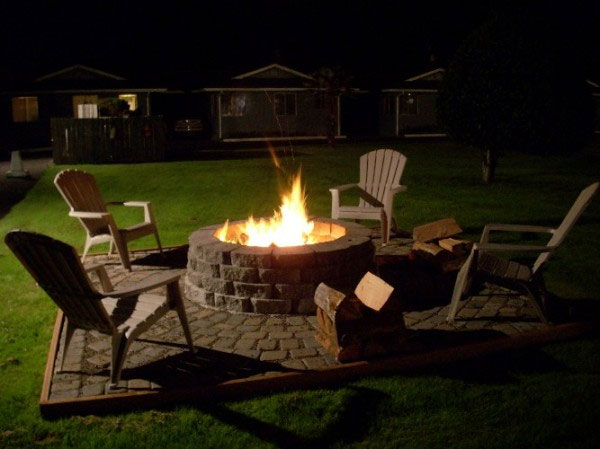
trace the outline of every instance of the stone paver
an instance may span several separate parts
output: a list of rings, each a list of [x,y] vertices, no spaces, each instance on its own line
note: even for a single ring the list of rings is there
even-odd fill
[[[260,315],[212,310],[186,300],[185,304],[194,342],[199,354],[194,358],[187,350],[184,337],[176,313],[170,312],[131,345],[124,367],[120,391],[139,391],[219,382],[236,378],[262,376],[271,373],[292,370],[316,370],[340,364],[315,341],[316,317],[299,315]],[[454,326],[446,323],[448,307],[440,306],[425,310],[405,312],[405,323],[409,329],[434,329],[447,331],[488,329],[511,335],[536,329],[545,326],[537,320],[535,310],[524,298],[504,290],[487,289],[463,303]],[[50,399],[65,399],[106,394],[105,386],[108,380],[111,348],[109,337],[93,331],[76,331],[65,361],[65,373],[54,373]],[[106,262],[109,275],[117,288],[130,284],[137,279],[146,279],[153,271],[170,268],[143,264],[143,259],[154,252],[138,252],[133,255],[133,270],[130,274],[124,273],[116,257],[92,256],[88,263]],[[386,248],[378,247],[377,253],[394,254],[405,251],[406,240],[392,239]],[[56,361],[57,368],[62,360],[63,335]]]

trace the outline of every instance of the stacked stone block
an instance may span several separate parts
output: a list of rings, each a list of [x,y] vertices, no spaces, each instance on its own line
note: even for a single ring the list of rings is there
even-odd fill
[[[222,242],[214,236],[218,226],[204,227],[192,234],[189,240],[188,264],[185,282],[185,293],[190,300],[205,306],[236,312],[271,314],[310,314],[315,312],[314,292],[319,283],[324,282],[336,288],[351,291],[365,273],[373,267],[374,246],[371,240],[371,230],[356,223],[319,219],[317,227],[321,232],[341,237],[329,242],[293,247],[254,247]]]

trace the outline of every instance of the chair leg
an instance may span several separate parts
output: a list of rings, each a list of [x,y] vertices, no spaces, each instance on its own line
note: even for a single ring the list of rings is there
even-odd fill
[[[455,283],[448,313],[447,320],[448,324],[453,324],[458,310],[460,300],[467,291],[471,282],[471,266],[475,257],[474,251],[473,250],[459,271]]]
[[[388,243],[389,239],[389,226],[387,214],[383,210],[380,217],[381,221],[382,244],[382,245],[386,245]]]
[[[112,339],[112,358],[110,378],[110,388],[116,388],[120,380],[122,369],[127,351],[131,341],[123,334],[113,334]]]
[[[111,240],[109,243],[109,245],[108,256],[112,255],[112,254],[114,247],[114,240]]]
[[[167,296],[170,307],[176,309],[180,322],[182,326],[187,343],[192,353],[196,352],[195,351],[192,338],[182,297],[178,282],[176,281],[167,285]]]
[[[119,257],[123,266],[126,270],[131,271],[131,265],[128,252],[126,240],[122,238],[122,237],[118,230],[115,229],[115,233],[111,232],[116,250]]]
[[[91,243],[91,239],[88,234],[86,237],[86,241],[85,241],[83,254],[81,258],[81,259],[82,264],[85,260],[85,258],[89,250],[92,245]]]
[[[161,244],[159,236],[158,231],[155,226],[154,233],[155,239],[156,239],[160,254],[162,255],[163,254],[163,250]]]
[[[65,361],[71,340],[75,330],[76,330],[76,327],[72,325],[68,319],[66,319],[65,336],[64,348],[63,348],[61,365],[59,371],[62,372],[64,368]]]
[[[548,320],[544,312],[543,308],[543,303],[544,295],[541,288],[536,285],[531,285],[527,284],[529,285],[525,285],[525,289],[526,289],[531,302],[536,312],[540,319],[544,324],[548,324]]]

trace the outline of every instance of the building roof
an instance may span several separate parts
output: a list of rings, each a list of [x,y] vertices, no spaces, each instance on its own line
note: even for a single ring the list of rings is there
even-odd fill
[[[246,73],[244,73],[233,77],[234,80],[253,78],[279,79],[284,78],[284,79],[297,78],[297,77],[309,80],[314,80],[314,77],[279,64],[274,63]]]
[[[445,73],[445,68],[436,68],[436,69],[414,76],[405,80],[405,81],[410,82],[421,80],[424,81],[440,81],[443,77]]]
[[[88,80],[109,79],[123,81],[126,79],[120,76],[103,71],[81,64],[76,64],[48,74],[39,77],[34,80],[34,82],[39,82],[47,80]]]
[[[437,68],[432,70],[413,76],[397,83],[396,83],[394,87],[383,88],[381,92],[395,92],[402,91],[425,92],[438,92],[440,84],[443,79],[445,72],[445,68]]]

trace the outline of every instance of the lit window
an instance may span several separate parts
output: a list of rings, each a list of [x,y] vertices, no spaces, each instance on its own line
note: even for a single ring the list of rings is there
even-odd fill
[[[275,108],[275,113],[280,116],[285,115],[297,115],[296,98],[296,94],[292,93],[284,94],[286,93],[278,93],[273,96],[273,100]]]
[[[247,97],[245,94],[235,93],[231,93],[229,94],[223,94],[222,97],[221,104],[222,116],[243,116],[245,113],[247,105]]]
[[[73,107],[73,116],[76,118],[96,118],[98,115],[98,95],[74,95],[72,99]]]
[[[123,94],[118,96],[119,99],[127,102],[129,106],[129,111],[133,111],[137,110],[138,105],[137,98],[137,94]]]
[[[38,101],[37,97],[12,97],[12,116],[14,122],[28,122],[37,121],[39,118],[38,105]]]
[[[407,115],[418,115],[418,107],[417,96],[410,93],[406,94],[401,94],[399,97],[399,104],[400,114]]]

